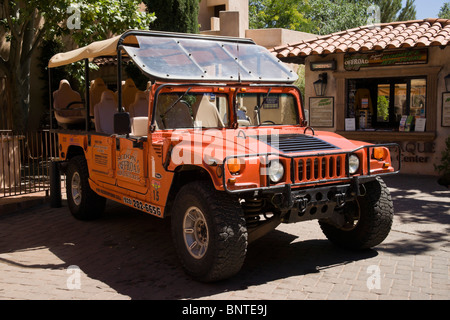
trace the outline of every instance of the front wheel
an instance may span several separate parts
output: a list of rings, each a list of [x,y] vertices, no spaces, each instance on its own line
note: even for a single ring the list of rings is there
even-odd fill
[[[176,198],[172,210],[172,235],[177,253],[187,274],[202,282],[210,282],[225,279],[234,275],[241,269],[246,255],[248,236],[243,213],[238,200],[223,192],[216,191],[212,185],[203,181],[189,183],[180,189]]]
[[[345,223],[339,227],[331,224],[326,221],[319,221],[322,231],[329,240],[338,245],[343,247],[355,249],[365,249],[373,247],[381,243],[389,235],[393,221],[394,214],[393,205],[389,190],[382,179],[377,176],[377,179],[364,184],[366,191],[365,195],[357,198],[357,200],[347,203],[340,214],[344,215]]]

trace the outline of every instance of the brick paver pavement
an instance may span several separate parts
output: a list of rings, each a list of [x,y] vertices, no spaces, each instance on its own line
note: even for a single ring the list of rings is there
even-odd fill
[[[0,214],[0,299],[162,299],[251,300],[358,299],[419,299],[450,300],[449,259],[450,191],[438,185],[433,177],[400,176],[385,178],[393,196],[396,214],[392,231],[384,243],[372,250],[355,252],[339,249],[326,240],[316,221],[280,226],[270,234],[249,246],[247,259],[240,273],[232,279],[212,284],[197,283],[186,276],[179,265],[170,236],[170,221],[150,217],[117,204],[109,203],[105,217],[92,222],[78,221],[72,218],[66,205],[56,209],[46,205],[20,212]]]

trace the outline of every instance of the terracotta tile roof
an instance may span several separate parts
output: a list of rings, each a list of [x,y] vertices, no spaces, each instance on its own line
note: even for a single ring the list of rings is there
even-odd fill
[[[445,46],[450,44],[450,20],[446,19],[430,19],[386,23],[375,26],[365,26],[347,30],[307,40],[302,41],[298,43],[272,48],[271,52],[283,61],[303,59],[309,55],[374,51],[388,49],[436,46]]]

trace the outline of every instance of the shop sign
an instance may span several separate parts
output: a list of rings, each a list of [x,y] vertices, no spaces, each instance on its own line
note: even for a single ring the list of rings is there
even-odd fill
[[[317,71],[336,70],[336,62],[335,60],[331,60],[329,61],[312,62],[311,61],[310,66],[311,71]]]
[[[309,113],[310,125],[314,127],[334,127],[334,97],[311,97],[309,101]]]
[[[418,64],[426,64],[428,60],[428,49],[415,49],[417,50],[395,51],[390,51],[378,53],[370,53],[348,54],[344,55],[344,67],[346,71],[357,71],[361,68],[389,66]]]

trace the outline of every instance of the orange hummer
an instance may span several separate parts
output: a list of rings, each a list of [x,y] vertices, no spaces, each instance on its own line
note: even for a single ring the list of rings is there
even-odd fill
[[[107,198],[160,218],[170,217],[173,240],[182,265],[188,274],[201,281],[214,281],[232,276],[239,271],[245,259],[248,244],[281,224],[317,219],[325,235],[334,243],[351,248],[370,248],[382,242],[389,233],[393,219],[393,207],[389,191],[380,176],[398,172],[391,160],[390,150],[397,145],[375,145],[346,139],[334,133],[317,131],[307,125],[300,90],[292,84],[298,76],[264,48],[247,39],[131,30],[113,38],[93,43],[85,47],[52,56],[48,70],[69,64],[84,61],[85,73],[84,98],[64,79],[51,95],[51,111],[56,121],[50,127],[58,133],[59,158],[54,167],[63,170],[67,177],[67,198],[69,209],[75,218],[87,220],[99,217],[104,210]],[[97,59],[118,68],[112,82],[109,71],[90,81],[89,61]],[[135,65],[145,78],[144,88],[137,86],[137,77],[127,76],[125,65]]]

